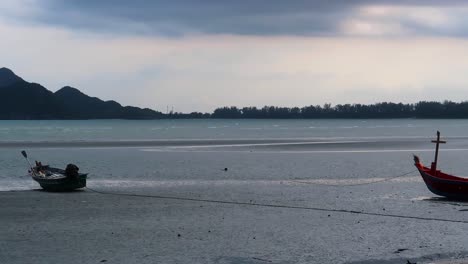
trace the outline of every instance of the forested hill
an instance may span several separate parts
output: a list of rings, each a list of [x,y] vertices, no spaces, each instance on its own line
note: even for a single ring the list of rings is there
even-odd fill
[[[105,101],[83,94],[77,89],[70,87],[65,87],[54,93],[39,84],[25,81],[8,68],[0,68],[0,97],[3,101],[0,105],[0,119],[150,119],[161,118],[162,114],[153,110],[121,105],[114,101]]]

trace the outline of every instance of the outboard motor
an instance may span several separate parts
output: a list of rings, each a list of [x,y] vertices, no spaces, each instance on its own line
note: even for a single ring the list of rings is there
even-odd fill
[[[73,179],[78,179],[79,175],[78,170],[79,172],[79,168],[74,164],[68,164],[65,170],[65,173],[68,178]]]

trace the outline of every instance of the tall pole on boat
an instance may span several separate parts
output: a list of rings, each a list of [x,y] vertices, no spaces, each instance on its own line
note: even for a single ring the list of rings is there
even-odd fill
[[[441,143],[443,144],[447,142],[445,141],[441,141],[440,138],[440,133],[441,132],[437,131],[437,140],[433,140],[430,142],[435,143],[436,143],[436,148],[434,161],[431,165],[431,169],[434,173],[436,171],[437,167],[438,156],[439,148],[439,144]]]
[[[32,174],[36,176],[35,171],[34,173],[34,169],[28,158],[27,154],[25,150],[21,151],[21,153],[23,156],[27,161],[30,167]]]

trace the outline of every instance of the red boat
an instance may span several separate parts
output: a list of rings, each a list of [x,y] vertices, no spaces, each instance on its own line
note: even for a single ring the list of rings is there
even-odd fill
[[[468,200],[468,179],[451,175],[444,173],[437,169],[437,164],[439,145],[441,143],[447,143],[440,140],[440,133],[441,132],[437,131],[437,140],[431,142],[436,143],[436,149],[434,163],[433,161],[430,168],[424,166],[420,161],[418,156],[414,155],[414,159],[415,165],[422,177],[426,185],[430,191],[437,195],[446,197],[451,199],[464,200]]]

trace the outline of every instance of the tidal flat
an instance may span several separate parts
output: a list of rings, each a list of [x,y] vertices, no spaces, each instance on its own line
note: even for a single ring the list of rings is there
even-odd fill
[[[183,139],[157,139],[145,147],[133,140],[107,140],[106,145],[94,144],[105,140],[88,140],[83,144],[73,140],[55,140],[55,145],[45,142],[34,144],[27,149],[32,158],[60,167],[72,162],[77,164],[82,172],[90,172],[87,190],[63,193],[44,192],[27,174],[27,163],[18,153],[31,141],[11,140],[0,148],[1,169],[0,184],[0,263],[312,263],[462,263],[467,255],[468,203],[443,199],[430,193],[413,167],[412,154],[418,154],[426,165],[434,158],[430,135],[403,136],[406,126],[401,126],[398,136],[368,135],[364,137],[339,135],[304,138],[287,137]],[[448,144],[441,147],[439,164],[442,170],[458,175],[463,175],[468,139],[454,130],[447,135]]]

